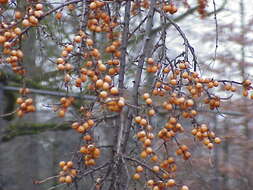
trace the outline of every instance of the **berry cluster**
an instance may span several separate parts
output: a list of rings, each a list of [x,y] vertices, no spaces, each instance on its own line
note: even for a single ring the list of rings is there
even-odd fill
[[[33,99],[31,98],[26,97],[27,94],[31,92],[30,91],[28,88],[21,88],[19,91],[19,92],[22,96],[23,97],[18,97],[16,101],[16,102],[19,106],[18,111],[17,109],[17,114],[19,117],[23,117],[24,115],[25,114],[31,112],[35,112],[36,110],[35,106],[34,105]]]
[[[173,4],[167,4],[163,5],[162,9],[167,13],[174,14],[178,11],[177,7]]]
[[[74,165],[72,161],[64,162],[66,161],[62,161],[59,163],[59,167],[63,170],[59,172],[59,182],[61,183],[65,183],[69,184],[73,182],[73,180],[77,175],[78,174],[77,170],[73,168]]]
[[[63,97],[60,99],[60,107],[59,105],[56,109],[58,110],[58,116],[60,117],[64,117],[68,107],[70,107],[74,100],[74,98],[72,97],[67,97],[69,98]]]

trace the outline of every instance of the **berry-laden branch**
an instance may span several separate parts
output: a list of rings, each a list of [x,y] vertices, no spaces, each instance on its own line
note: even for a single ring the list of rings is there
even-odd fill
[[[232,93],[236,92],[237,88],[242,88],[242,96],[249,97],[249,92],[253,91],[251,82],[248,78],[241,82],[220,79],[206,78],[198,73],[197,56],[185,33],[171,16],[175,14],[180,18],[185,17],[178,8],[190,2],[184,1],[176,4],[172,1],[156,0],[111,1],[95,0],[84,1],[80,0],[62,1],[58,4],[50,1],[42,2],[38,0],[31,0],[22,5],[8,6],[12,2],[7,0],[0,0],[1,7],[0,41],[0,54],[1,62],[22,78],[17,101],[17,116],[21,118],[41,107],[31,98],[30,93],[45,95],[60,96],[59,101],[54,101],[52,106],[47,106],[64,121],[65,117],[72,122],[70,128],[74,130],[78,136],[79,147],[73,151],[68,161],[59,161],[60,170],[58,174],[35,183],[40,184],[57,177],[60,184],[65,184],[69,187],[73,186],[77,188],[80,181],[84,180],[89,189],[109,190],[136,189],[140,186],[154,190],[178,189],[183,190],[190,190],[190,185],[177,170],[183,162],[195,156],[189,142],[201,143],[206,149],[210,151],[222,142],[222,138],[218,137],[214,132],[211,125],[204,123],[202,118],[206,117],[203,111],[218,112],[225,102],[234,97],[224,98],[217,94],[224,91]],[[41,73],[52,72],[58,73],[56,77],[50,77],[42,82],[48,86],[53,81],[61,92],[56,92],[27,88],[26,79],[32,74],[30,70],[33,65],[25,68],[24,58],[31,52],[24,52],[23,43],[29,36],[30,29],[46,33],[45,41],[39,40],[40,57],[46,62],[41,69]],[[193,9],[198,11],[203,19],[207,15],[206,11],[207,1],[195,1],[200,5]],[[185,43],[175,48],[169,42],[177,36]],[[133,49],[131,45],[135,38],[144,40],[139,41]],[[17,88],[4,86],[4,90],[17,90]],[[49,46],[53,46],[55,50],[45,51]],[[173,26],[177,33],[166,26]],[[174,57],[169,54],[173,49]],[[51,28],[53,22],[56,26]],[[223,87],[222,91],[217,87]]]
[[[134,99],[134,103],[138,106],[138,101],[139,91],[141,79],[144,64],[145,58],[145,57],[149,56],[147,55],[150,44],[149,42],[151,38],[151,32],[153,24],[153,19],[155,11],[155,1],[153,0],[151,1],[151,5],[148,13],[145,31],[145,37],[143,46],[142,53],[140,57],[138,62],[137,71],[135,76],[134,85],[134,91],[133,95]]]

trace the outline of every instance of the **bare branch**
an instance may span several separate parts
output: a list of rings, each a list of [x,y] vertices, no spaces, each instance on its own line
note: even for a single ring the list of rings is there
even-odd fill
[[[125,11],[124,24],[122,38],[121,54],[120,63],[119,80],[119,85],[118,85],[120,89],[123,89],[124,87],[125,69],[126,65],[126,57],[127,51],[128,39],[129,29],[130,19],[131,1],[127,1],[125,7]]]

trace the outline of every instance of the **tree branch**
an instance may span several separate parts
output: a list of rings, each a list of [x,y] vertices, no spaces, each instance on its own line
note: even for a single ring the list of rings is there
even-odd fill
[[[138,66],[137,71],[135,77],[133,91],[134,103],[137,107],[138,105],[138,93],[141,80],[141,77],[144,64],[145,58],[147,55],[149,43],[151,36],[151,32],[153,24],[153,19],[155,11],[155,0],[151,0],[150,8],[148,14],[148,18],[147,18],[144,43],[142,53],[138,62]]]
[[[128,39],[129,29],[130,17],[131,5],[131,1],[127,1],[126,5],[125,6],[125,10],[124,25],[122,37],[121,55],[120,62],[119,79],[119,89],[123,89],[124,87],[125,68],[126,64],[126,58]]]
[[[194,13],[198,8],[198,6],[194,7],[190,9],[183,14],[179,16],[172,20],[175,22],[178,22],[182,20],[189,15]],[[206,17],[213,15],[214,13],[218,13],[218,12],[222,11],[227,3],[227,0],[224,0],[222,4],[216,11],[217,12],[213,11],[206,14],[208,15]],[[145,34],[144,34],[137,36],[137,39],[129,41],[129,45],[134,43],[138,43],[139,42],[144,38]],[[158,26],[158,27],[151,30],[151,34],[152,36],[156,34],[163,29],[164,26]],[[171,25],[172,24],[168,23],[166,24],[165,25],[166,29],[167,28],[171,26]]]

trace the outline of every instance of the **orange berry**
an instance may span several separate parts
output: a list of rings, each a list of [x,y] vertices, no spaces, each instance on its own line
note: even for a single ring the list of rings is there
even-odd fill
[[[72,177],[68,175],[68,176],[65,177],[65,182],[69,184],[73,182],[73,181]]]
[[[112,80],[111,76],[107,75],[104,77],[104,81],[110,83],[112,82]]]
[[[69,11],[73,11],[75,9],[75,5],[73,4],[69,4],[67,7]]]
[[[101,87],[102,87],[104,82],[102,81],[104,80],[100,79],[96,81],[96,86],[100,88]]]
[[[24,115],[24,111],[20,110],[17,111],[17,116],[19,117],[23,117]]]
[[[222,142],[220,138],[218,137],[217,136],[214,140],[214,141],[216,144],[220,144]]]
[[[59,165],[62,169],[66,164],[66,162],[65,161],[61,161],[60,163],[59,161]]]
[[[67,52],[71,52],[73,49],[74,48],[73,45],[70,44],[65,47],[65,48]]]
[[[22,25],[25,27],[28,27],[32,24],[28,21],[30,20],[25,19],[22,21]]]
[[[208,130],[208,126],[205,124],[201,124],[201,125],[200,129],[202,133],[209,131]]]
[[[172,8],[170,12],[172,14],[176,13],[178,9],[177,8],[176,6],[172,5]]]
[[[141,178],[140,174],[136,173],[133,175],[133,179],[135,180],[139,180]]]
[[[187,106],[193,106],[194,105],[194,101],[191,99],[190,99],[186,101]]]
[[[150,116],[154,116],[155,114],[155,110],[154,109],[150,109],[148,112],[149,117]]]
[[[228,91],[232,89],[230,88],[233,87],[229,84],[227,84],[223,87],[226,88],[224,89]]]
[[[81,125],[77,122],[75,122],[70,126],[74,129],[75,129],[79,127]]]
[[[65,69],[68,71],[72,70],[73,69],[73,65],[72,65],[68,63],[65,65]]]
[[[86,134],[83,138],[83,140],[90,141],[92,140],[92,137],[91,136],[87,134],[87,136]]]
[[[0,36],[0,44],[2,44],[6,41],[6,37],[1,35]]]
[[[167,159],[169,164],[171,164],[175,162],[175,159],[172,157],[170,157]]]
[[[143,97],[145,100],[149,98],[150,98],[150,97],[149,93],[145,93],[144,92]]]
[[[170,84],[173,85],[177,85],[177,80],[176,79],[172,79],[171,81],[170,79]]]
[[[120,98],[118,102],[118,105],[122,107],[125,105],[125,101],[124,98]]]
[[[150,72],[154,73],[157,72],[158,68],[156,65],[154,65],[150,68]]]
[[[170,117],[169,122],[170,123],[172,124],[176,124],[177,123],[177,119],[174,117]]]
[[[86,163],[86,165],[91,166],[95,165],[96,163],[97,162],[93,159],[89,159]]]
[[[77,129],[78,132],[80,133],[84,133],[85,131],[85,130],[84,126],[79,126]]]
[[[18,104],[22,104],[24,102],[23,98],[19,97],[18,99],[17,97],[16,103]]]
[[[148,105],[152,104],[152,99],[151,98],[147,98],[146,101],[146,102]]]
[[[181,145],[180,148],[182,151],[187,151],[188,149],[189,148],[185,145]]]
[[[150,187],[152,187],[154,184],[154,180],[148,180],[147,182],[147,186]]]
[[[62,17],[63,16],[61,12],[57,12],[55,16],[56,19],[60,20]]]
[[[60,117],[64,117],[65,115],[65,111],[62,109],[60,109],[58,113],[59,118]]]
[[[65,70],[65,66],[63,64],[59,64],[58,66],[57,64],[57,69],[61,71]]]
[[[30,23],[34,25],[37,25],[39,21],[38,20],[35,16],[31,16],[28,18]]]
[[[71,169],[70,174],[71,172],[71,175],[75,177],[77,174],[77,170],[75,169]]]
[[[35,8],[38,10],[42,10],[43,8],[43,4],[38,3],[38,4],[35,5]]]
[[[103,90],[108,90],[110,87],[109,83],[105,82],[104,82],[102,86]]]
[[[106,98],[108,95],[109,94],[105,91],[101,91],[100,94],[101,99],[102,98]]]
[[[159,172],[160,171],[160,167],[155,165],[156,166],[153,166],[152,170],[155,172]]]
[[[232,86],[231,89],[232,92],[235,92],[237,90],[235,86]]]
[[[149,154],[153,153],[153,149],[151,147],[147,147],[145,151],[146,151],[147,154]]]
[[[144,168],[143,167],[139,165],[139,166],[136,167],[136,172],[138,172],[139,173],[144,171]]]
[[[15,14],[15,19],[21,19],[22,17],[22,13],[20,11],[16,11]]]
[[[35,112],[36,110],[35,106],[33,105],[28,105],[27,108],[27,112]]]
[[[151,157],[151,161],[156,162],[158,161],[158,157],[159,156],[155,155]]]
[[[93,121],[95,120],[89,119],[87,122],[90,127],[94,126],[95,122]]]
[[[243,85],[246,86],[250,86],[251,85],[251,81],[247,79],[248,80],[243,81]]]
[[[96,9],[97,7],[97,6],[96,2],[91,2],[89,6],[91,10],[92,9]]]
[[[183,185],[180,190],[189,190],[188,186],[184,185]]]
[[[25,102],[27,105],[31,105],[33,103],[33,99],[31,98],[29,98],[25,100]]]
[[[41,10],[36,10],[38,11],[34,11],[34,16],[38,18],[39,18],[43,15],[43,11]]]
[[[148,155],[146,152],[147,151],[142,151],[140,155],[141,158],[145,159]]]
[[[93,46],[94,43],[92,39],[87,39],[86,41],[86,45],[89,46]]]
[[[213,83],[214,87],[218,87],[219,86],[219,82],[217,81],[213,81]]]
[[[170,72],[170,68],[169,67],[165,67],[163,70],[164,73],[169,73]]]
[[[184,152],[180,149],[177,149],[176,152],[177,155],[180,155]]]
[[[141,116],[136,116],[135,118],[135,122],[138,123],[140,123],[141,119],[142,119]]]
[[[65,183],[66,179],[65,181],[65,177],[61,176],[59,179],[60,184],[61,183]]]
[[[150,139],[146,139],[144,142],[145,147],[146,146],[150,146],[152,142],[151,141]]]
[[[73,166],[73,162],[72,161],[68,161],[67,163],[67,167],[70,168],[74,167]]]
[[[166,184],[167,187],[172,187],[176,185],[176,183],[174,179],[169,179]]]
[[[243,96],[247,97],[248,95],[248,90],[247,89],[243,89],[242,94]]]
[[[145,126],[148,124],[147,120],[143,118],[140,120],[140,125]]]
[[[20,28],[18,27],[14,29],[15,34],[20,35],[22,32]]]
[[[0,4],[4,4],[8,3],[8,0],[0,0]]]
[[[185,152],[184,155],[184,159],[186,160],[190,158],[191,157],[191,153],[189,152]]]
[[[213,143],[208,143],[207,147],[209,148],[207,149],[213,149],[214,146]]]
[[[76,43],[80,43],[82,41],[82,37],[78,35],[79,36],[75,36],[74,39],[74,40]]]
[[[99,157],[101,153],[100,154],[100,149],[96,148],[95,148],[93,152],[93,157],[95,158],[99,158]]]
[[[120,92],[119,91],[117,87],[112,87],[110,91],[110,92],[112,95],[116,95]]]
[[[153,58],[148,58],[147,61],[147,63],[151,65],[152,64],[154,64],[154,62]]]

